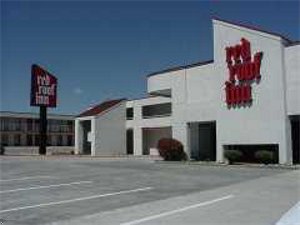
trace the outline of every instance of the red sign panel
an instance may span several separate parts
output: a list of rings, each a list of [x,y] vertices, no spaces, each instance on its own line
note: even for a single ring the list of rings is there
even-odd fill
[[[31,77],[31,100],[30,105],[33,106],[41,106],[52,107],[56,107],[57,95],[57,78],[39,66],[34,64],[33,66],[32,64]]]
[[[260,71],[262,56],[262,52],[256,52],[252,58],[251,51],[251,46],[249,41],[242,37],[240,44],[234,46],[226,47],[226,61],[229,74],[228,80],[225,82],[226,102],[228,106],[244,105],[248,104],[252,102],[252,89],[251,84],[254,82],[259,82],[261,78]]]

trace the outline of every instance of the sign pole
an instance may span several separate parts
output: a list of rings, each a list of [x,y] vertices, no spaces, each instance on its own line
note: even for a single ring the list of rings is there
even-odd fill
[[[47,107],[45,106],[40,106],[40,139],[39,154],[42,155],[46,155],[47,137]]]
[[[57,78],[41,67],[35,64],[33,64],[31,68],[31,83],[30,106],[37,106],[40,108],[39,131],[39,155],[46,155],[47,139],[47,107],[56,107],[57,93]]]

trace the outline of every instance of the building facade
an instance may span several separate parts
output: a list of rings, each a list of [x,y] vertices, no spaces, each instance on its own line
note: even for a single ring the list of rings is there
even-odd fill
[[[245,154],[245,160],[252,160],[255,150],[269,150],[274,152],[279,163],[284,164],[299,163],[300,159],[299,149],[300,93],[300,47],[299,42],[294,42],[280,35],[239,24],[213,18],[214,58],[208,61],[164,70],[148,75],[147,80],[147,91],[150,97],[134,100],[118,100],[105,102],[86,111],[76,118],[75,131],[75,151],[95,155],[120,155],[131,154],[138,155],[157,154],[156,146],[159,139],[165,137],[172,137],[182,142],[185,150],[190,158],[201,160],[224,161],[224,149],[241,149]]]
[[[0,119],[1,143],[5,146],[39,146],[39,114],[33,113],[10,112],[6,111],[2,111],[0,114]],[[74,116],[66,115],[62,115],[48,114],[47,139],[47,146],[74,146],[74,133],[75,121]]]

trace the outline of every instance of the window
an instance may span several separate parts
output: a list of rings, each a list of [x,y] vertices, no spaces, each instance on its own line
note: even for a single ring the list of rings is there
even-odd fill
[[[1,134],[1,144],[5,145],[6,147],[9,143],[8,138],[8,135],[6,134]]]
[[[69,146],[73,146],[74,144],[73,140],[73,136],[72,135],[68,135],[67,138],[67,145]]]
[[[14,145],[16,146],[20,146],[21,144],[21,135],[19,134],[15,134],[14,137]]]
[[[27,135],[26,140],[27,146],[32,146],[33,144],[33,136],[31,135]]]
[[[165,103],[161,104],[151,105],[143,106],[142,109],[142,114],[143,118],[159,117],[170,116],[172,111],[171,103]]]
[[[19,122],[20,130],[22,131],[26,131],[26,123],[25,125],[26,121],[25,119],[20,119]]]
[[[126,116],[127,120],[132,120],[134,116],[134,113],[133,108],[127,108],[126,111]]]
[[[56,132],[57,130],[56,120],[50,119],[48,121],[48,128],[49,132]]]
[[[51,146],[52,143],[51,142],[52,136],[48,135],[47,136],[47,146]]]
[[[64,145],[63,144],[63,139],[62,135],[58,135],[57,141],[57,145],[60,146]]]
[[[5,131],[5,123],[6,123],[4,118],[3,117],[0,121],[1,129],[1,131]]]
[[[35,135],[35,146],[39,146],[40,144],[40,139],[39,135]]]
[[[57,136],[53,135],[50,136],[52,136],[51,139],[51,146],[57,146]]]
[[[74,126],[74,122],[70,120],[68,121],[67,122],[68,128],[68,132],[73,132],[74,128],[73,130]]]
[[[11,122],[12,120],[8,118],[4,118],[3,123],[3,130],[6,131],[12,130]]]
[[[37,119],[35,119],[35,122],[34,131],[39,131],[39,120]]]
[[[14,119],[7,119],[7,130],[15,130]]]
[[[62,122],[62,126],[63,130],[62,131],[66,133],[69,132],[69,127],[68,122],[69,121],[65,120],[60,121]]]
[[[13,127],[13,130],[17,131],[21,131],[21,119],[13,119],[12,123]]]
[[[56,121],[58,125],[59,132],[66,132],[66,121],[62,120],[58,120]]]
[[[28,131],[32,131],[33,129],[33,120],[31,119],[27,119],[26,123],[27,125],[27,129]]]
[[[54,132],[59,132],[59,128],[60,130],[59,125],[59,121],[57,120],[52,120],[51,125],[51,131]]]

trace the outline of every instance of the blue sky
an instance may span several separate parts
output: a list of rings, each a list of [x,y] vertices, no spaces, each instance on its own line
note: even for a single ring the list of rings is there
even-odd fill
[[[198,2],[190,1],[143,2],[115,1],[110,2],[100,1],[52,1],[1,1],[1,110],[26,111],[36,112],[38,108],[29,106],[30,86],[30,70],[31,64],[36,63],[44,67],[57,76],[59,81],[58,94],[58,108],[48,110],[54,113],[76,114],[90,105],[95,104],[107,99],[123,97],[132,98],[146,96],[146,74],[170,67],[187,64],[204,60],[212,59],[212,16],[217,16],[224,19],[260,27],[270,31],[281,33],[293,40],[300,40],[300,30],[299,1],[225,1],[215,0]]]

